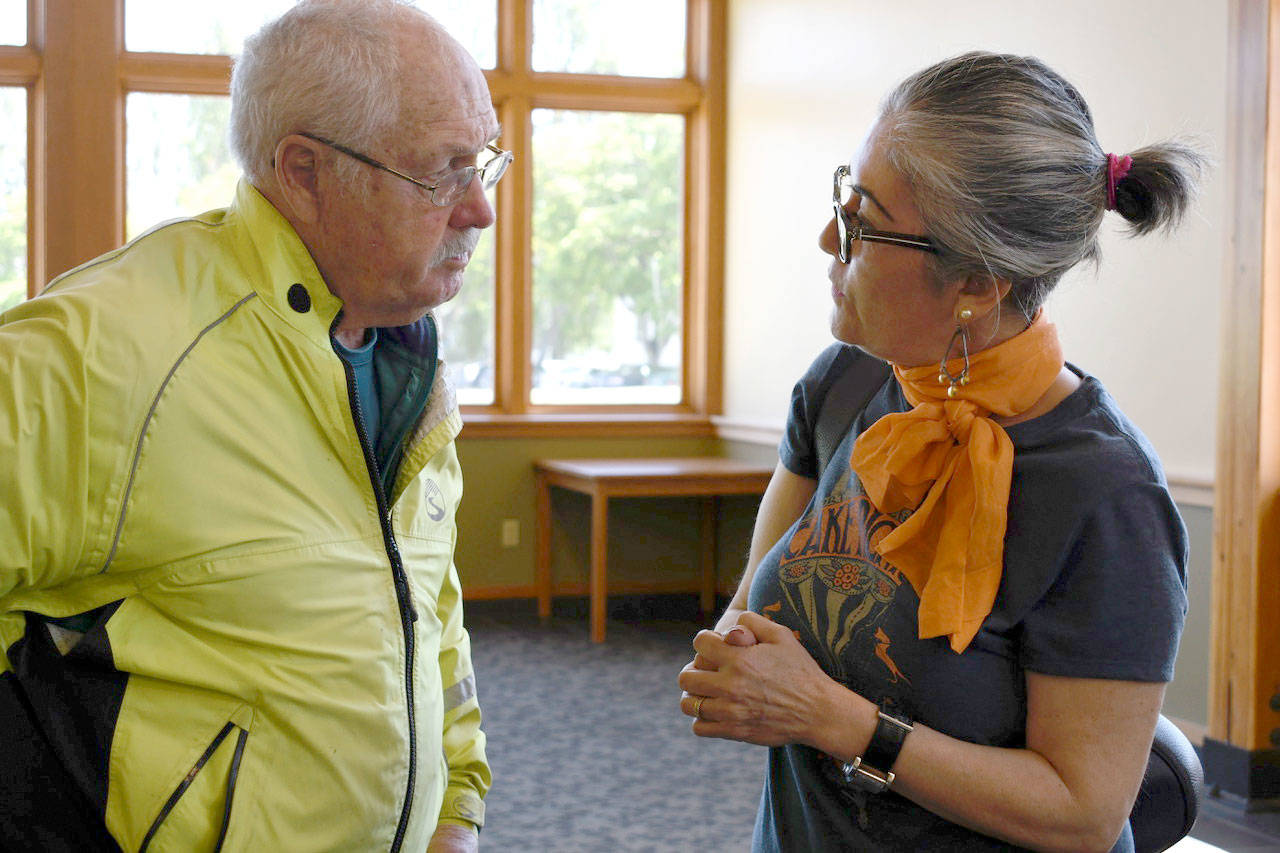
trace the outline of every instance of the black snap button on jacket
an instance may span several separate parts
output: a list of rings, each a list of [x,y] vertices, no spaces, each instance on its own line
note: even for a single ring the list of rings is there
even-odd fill
[[[311,300],[308,292],[304,286],[299,283],[295,283],[287,290],[287,300],[291,308],[299,313],[304,313],[308,312],[311,306]]]

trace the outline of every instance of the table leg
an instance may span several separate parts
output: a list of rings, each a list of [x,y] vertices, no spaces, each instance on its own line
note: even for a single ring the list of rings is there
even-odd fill
[[[605,638],[607,611],[607,589],[606,578],[608,541],[607,536],[607,523],[608,499],[607,495],[593,491],[591,504],[592,508],[589,591],[590,595],[590,628],[592,642],[602,643]]]
[[[545,621],[551,617],[552,590],[551,559],[551,506],[550,487],[544,475],[538,474],[536,478],[536,555],[535,582],[537,598],[538,616]]]
[[[704,619],[714,618],[716,582],[717,533],[716,529],[717,515],[717,497],[712,496],[702,498],[701,503],[700,567],[701,573],[700,598],[699,602],[701,613]]]

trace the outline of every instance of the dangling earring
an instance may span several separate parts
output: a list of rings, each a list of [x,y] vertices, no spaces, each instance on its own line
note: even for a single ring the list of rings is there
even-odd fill
[[[970,380],[969,374],[970,370],[968,347],[968,334],[967,327],[964,322],[972,319],[973,312],[968,308],[960,310],[957,315],[958,323],[940,365],[940,372],[938,378],[939,384],[949,384],[947,394],[949,398],[955,398],[958,393],[958,387],[967,385]],[[947,368],[947,363],[951,358],[951,353],[955,346],[959,338],[963,360],[963,368],[958,376],[952,375]]]

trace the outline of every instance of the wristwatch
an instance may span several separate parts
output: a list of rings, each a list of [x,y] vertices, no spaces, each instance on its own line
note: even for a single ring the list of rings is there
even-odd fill
[[[914,729],[911,722],[888,712],[884,704],[877,710],[878,724],[865,753],[842,765],[841,769],[845,782],[871,793],[881,793],[889,788],[896,776],[892,771],[906,736]]]

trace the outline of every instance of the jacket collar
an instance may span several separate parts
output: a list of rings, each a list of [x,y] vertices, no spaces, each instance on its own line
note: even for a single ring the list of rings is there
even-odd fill
[[[306,247],[289,222],[258,190],[242,177],[238,183],[234,200],[227,212],[227,221],[233,225],[238,254],[253,288],[266,305],[284,321],[318,345],[328,350],[330,331],[343,303],[330,292]]]
[[[234,200],[227,212],[227,219],[233,225],[240,256],[256,292],[267,305],[287,323],[325,349],[329,349],[331,330],[343,303],[329,290],[308,250],[290,223],[258,190],[242,177],[238,183]],[[415,355],[433,362],[436,356],[436,340],[429,321],[425,316],[411,325],[380,330],[384,337],[399,344]]]

